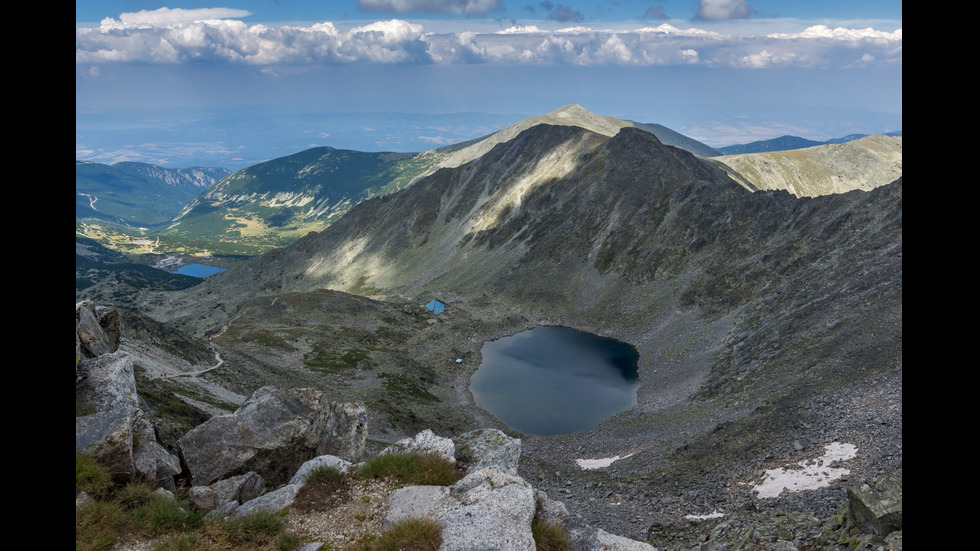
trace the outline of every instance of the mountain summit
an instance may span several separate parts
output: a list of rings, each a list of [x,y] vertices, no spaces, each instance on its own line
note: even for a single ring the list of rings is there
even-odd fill
[[[533,117],[521,121],[486,137],[439,149],[443,153],[450,153],[450,157],[441,166],[457,166],[474,159],[485,153],[498,144],[513,139],[522,132],[534,126],[542,124],[579,127],[606,136],[614,136],[621,128],[632,127],[639,128],[655,135],[663,143],[676,146],[701,156],[712,156],[720,154],[712,148],[660,125],[639,123],[596,114],[577,104],[569,104],[545,115]]]
[[[718,154],[706,146],[659,125],[644,125],[596,115],[577,105],[569,105],[545,115],[524,120],[480,139],[417,153],[373,153],[318,147],[249,167],[223,178],[187,204],[162,233],[177,239],[197,239],[221,244],[225,252],[253,254],[290,243],[309,232],[325,229],[360,201],[400,190],[441,168],[452,168],[477,159],[498,144],[512,140],[523,131],[541,124],[575,126],[606,136],[613,136],[622,128],[637,127],[657,135],[663,142],[688,149],[700,155]]]

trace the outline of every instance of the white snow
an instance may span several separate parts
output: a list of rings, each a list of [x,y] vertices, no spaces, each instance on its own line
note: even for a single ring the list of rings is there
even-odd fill
[[[685,518],[691,520],[703,520],[715,518],[720,518],[724,516],[724,514],[716,511],[714,511],[707,515],[686,515]]]
[[[753,489],[758,491],[758,499],[778,497],[783,491],[794,492],[814,489],[827,486],[833,481],[850,473],[849,469],[829,466],[837,461],[843,461],[854,458],[858,449],[852,444],[834,442],[825,446],[825,452],[823,456],[809,461],[801,461],[794,467],[767,470],[765,479]]]
[[[577,459],[576,461],[582,470],[589,470],[607,467],[617,460],[629,457],[634,454],[629,454],[624,456],[616,456],[608,458],[592,459]]]

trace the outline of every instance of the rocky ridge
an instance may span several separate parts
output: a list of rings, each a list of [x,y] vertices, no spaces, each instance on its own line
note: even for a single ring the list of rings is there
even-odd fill
[[[753,190],[785,190],[797,197],[813,197],[857,190],[867,191],[892,182],[902,176],[902,136],[872,135],[841,144],[820,145],[802,149],[721,156],[710,160],[727,169],[734,179]]]

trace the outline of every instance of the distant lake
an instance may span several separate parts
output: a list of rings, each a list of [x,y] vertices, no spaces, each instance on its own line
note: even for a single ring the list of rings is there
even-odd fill
[[[593,429],[599,422],[636,405],[638,353],[635,348],[626,343],[565,327],[541,326],[513,336],[486,343],[482,349],[483,362],[471,379],[470,389],[477,405],[489,412],[511,428],[527,434],[551,436]]]
[[[181,267],[170,273],[172,273],[202,278],[227,270],[223,268],[198,264],[188,264]]]

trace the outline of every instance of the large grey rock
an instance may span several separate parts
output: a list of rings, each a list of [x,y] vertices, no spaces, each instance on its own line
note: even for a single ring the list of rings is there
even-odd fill
[[[102,411],[76,418],[76,451],[90,456],[107,469],[116,483],[125,483],[131,481],[134,476],[132,425],[133,417],[131,411]]]
[[[234,516],[243,516],[260,512],[278,513],[291,506],[296,495],[303,486],[303,484],[288,484],[242,504],[233,512]]]
[[[472,550],[493,551],[533,551],[535,546],[531,532],[531,522],[535,513],[534,489],[521,478],[496,468],[486,468],[472,472],[451,487],[418,486],[401,489],[392,494],[388,513],[383,523],[387,526],[402,519],[422,516],[433,518],[441,524],[443,543],[440,551],[468,551]]]
[[[76,354],[84,357],[91,358],[118,350],[120,339],[120,314],[115,308],[107,307],[98,307],[88,300],[76,304]]]
[[[582,534],[589,534],[578,541],[587,542],[582,548],[591,551],[656,551],[656,548],[649,544],[609,533],[597,528],[582,531]],[[571,538],[575,541],[575,532]]]
[[[564,503],[552,499],[542,490],[535,490],[536,508],[536,517],[540,520],[548,523],[566,525],[571,517]]]
[[[230,502],[244,503],[257,498],[265,492],[264,481],[261,476],[254,472],[250,472],[245,474],[221,480],[209,486],[193,486],[188,491],[188,495],[191,502],[198,510],[209,511],[221,508]]]
[[[133,460],[136,478],[144,481],[155,487],[162,488],[172,492],[177,490],[175,478],[182,470],[180,465],[179,458],[168,452],[164,447],[154,440],[146,440],[141,437],[139,445],[134,451]]]
[[[380,455],[399,453],[426,454],[436,455],[452,464],[456,463],[455,452],[455,445],[452,439],[437,436],[431,430],[427,429],[412,437],[401,440],[384,449]]]
[[[457,459],[468,466],[470,472],[489,467],[495,467],[511,474],[517,474],[517,467],[521,453],[521,440],[510,437],[498,429],[480,429],[463,434],[454,439]]]
[[[302,484],[313,470],[320,467],[331,467],[336,469],[342,473],[347,473],[354,465],[353,463],[332,455],[324,455],[312,459],[304,463],[297,471],[290,480],[288,484]]]
[[[115,480],[121,483],[137,480],[173,491],[177,489],[173,478],[181,472],[180,460],[158,443],[152,424],[141,408],[136,386],[132,358],[122,350],[80,360],[76,372],[76,402],[96,413],[76,417],[76,451],[90,455],[113,472]]]
[[[124,352],[114,352],[83,360],[79,363],[76,373],[76,402],[83,404],[95,412],[76,417],[76,452],[87,454],[109,469],[116,483],[124,483],[133,480],[135,475],[133,440],[135,422],[141,417],[135,383],[132,359]]]
[[[859,530],[865,533],[871,533],[881,536],[885,536],[892,532],[902,530],[902,469],[900,468],[880,477],[848,489],[848,502],[850,519]]]
[[[283,390],[273,387],[264,387],[256,391],[234,414],[213,417],[184,435],[178,442],[193,485],[208,485],[222,478],[254,471],[273,484],[282,484],[288,481],[305,461],[321,455],[332,455],[354,462],[363,454],[367,431],[366,410],[363,404],[332,402],[319,391],[308,389]]]
[[[126,352],[117,351],[81,361],[78,369],[81,379],[76,381],[76,401],[81,402],[98,411],[123,410],[133,413],[139,408],[132,358]]]

